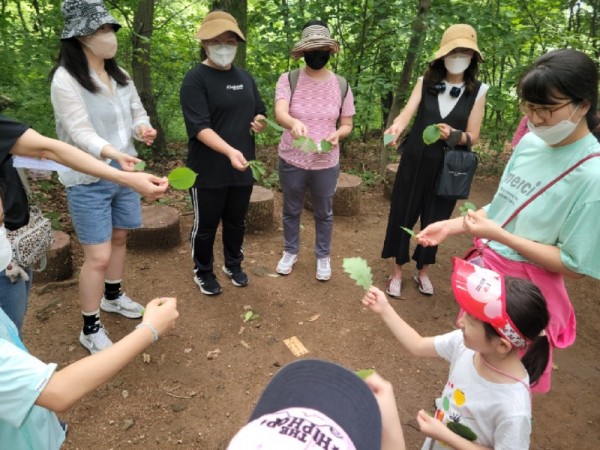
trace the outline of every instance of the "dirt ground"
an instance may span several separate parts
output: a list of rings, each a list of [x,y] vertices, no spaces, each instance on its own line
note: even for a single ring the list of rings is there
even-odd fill
[[[274,271],[282,250],[282,233],[277,224],[272,232],[246,236],[244,266],[252,280],[246,288],[235,288],[221,272],[217,274],[224,287],[222,294],[213,298],[202,295],[192,280],[190,253],[187,238],[192,216],[182,216],[182,245],[167,251],[131,251],[128,257],[125,291],[143,303],[157,296],[177,296],[181,316],[174,331],[147,350],[148,359],[141,356],[112,380],[61,416],[71,427],[64,449],[225,449],[230,438],[245,423],[264,386],[280,367],[296,359],[284,344],[284,339],[296,336],[310,352],[306,357],[330,359],[355,370],[372,367],[393,383],[409,449],[419,449],[423,439],[414,420],[419,408],[430,409],[434,398],[441,393],[449,366],[443,361],[412,358],[403,350],[377,316],[361,306],[362,291],[340,268],[344,257],[359,256],[366,258],[373,270],[375,284],[383,288],[392,262],[380,258],[389,205],[379,186],[362,194],[360,216],[335,218],[332,259],[333,275],[329,283],[315,280],[314,223],[308,211],[303,214],[302,247],[292,275],[278,278]],[[534,398],[532,449],[597,449],[600,441],[600,391],[599,307],[594,293],[599,287],[598,281],[583,279],[567,286],[577,313],[578,339],[571,348],[556,352],[552,392]],[[25,342],[33,354],[48,362],[56,362],[62,367],[88,354],[77,342],[81,324],[76,285],[37,294],[41,284],[34,288],[24,330]],[[391,303],[421,334],[432,335],[452,330],[457,309],[449,288],[451,255],[462,255],[470,243],[463,237],[454,237],[442,246],[431,276],[437,293],[432,297],[421,296],[412,281],[413,269],[405,270],[403,299]],[[102,319],[113,340],[120,339],[139,322],[103,312]],[[496,187],[496,177],[476,178],[470,200],[478,206],[488,202]],[[242,317],[247,306],[261,318],[245,324]],[[280,216],[281,198],[277,193],[274,220]],[[217,248],[216,265],[222,264],[222,252]],[[211,350],[218,354],[212,360],[206,356]]]

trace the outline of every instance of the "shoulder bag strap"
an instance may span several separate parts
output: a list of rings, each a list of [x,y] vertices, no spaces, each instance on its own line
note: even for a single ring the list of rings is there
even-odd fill
[[[593,153],[583,158],[566,170],[560,174],[535,194],[526,201],[518,208],[511,215],[501,226],[503,228],[515,218],[518,214],[522,210],[528,205],[535,199],[556,183],[575,169],[586,161],[592,158],[600,156],[600,153]]]
[[[300,69],[295,69],[288,72],[288,79],[290,86],[290,99],[288,107],[291,107],[292,100],[294,92],[298,82]]]

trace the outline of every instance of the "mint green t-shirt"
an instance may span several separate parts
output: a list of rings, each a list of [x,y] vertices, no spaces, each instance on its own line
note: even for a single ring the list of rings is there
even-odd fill
[[[14,450],[59,450],[65,438],[65,433],[56,415],[48,409],[35,405],[35,402],[56,369],[56,364],[46,364],[28,354],[18,336],[16,328],[1,308],[0,311],[0,448]]]
[[[555,184],[525,207],[505,228],[510,233],[534,241],[559,247],[563,264],[572,271],[600,279],[600,241],[598,234],[600,223],[600,157],[595,157],[585,162]],[[497,191],[492,201],[486,208],[488,217],[498,224],[502,224],[529,198],[560,174],[588,155],[600,152],[600,144],[593,134],[589,134],[572,144],[557,148],[551,147],[532,133],[528,133],[517,146],[505,169]],[[489,246],[496,252],[509,259],[517,261],[527,261],[522,255],[502,244],[493,241]]]

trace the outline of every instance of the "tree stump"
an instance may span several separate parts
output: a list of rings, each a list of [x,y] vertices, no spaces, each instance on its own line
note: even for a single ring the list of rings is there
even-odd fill
[[[181,243],[180,224],[180,214],[177,209],[169,206],[161,205],[142,206],[142,227],[129,232],[127,247],[135,249],[163,249],[175,247]]]
[[[271,190],[260,186],[254,185],[246,217],[246,230],[251,233],[258,232],[269,231],[273,228],[274,200],[274,194]]]
[[[336,191],[333,200],[333,214],[340,216],[354,216],[360,214],[361,186],[361,181],[360,177],[342,172],[340,172],[336,187]],[[312,211],[312,204],[310,192],[307,192],[305,203],[305,208]]]
[[[33,277],[34,283],[44,283],[69,279],[73,274],[73,261],[71,239],[69,235],[61,231],[53,231],[55,240],[51,248],[46,254],[47,264],[44,270],[40,272],[36,272]]]
[[[383,195],[385,199],[391,200],[393,188],[395,181],[399,164],[397,163],[391,163],[386,166],[384,181],[384,186]]]

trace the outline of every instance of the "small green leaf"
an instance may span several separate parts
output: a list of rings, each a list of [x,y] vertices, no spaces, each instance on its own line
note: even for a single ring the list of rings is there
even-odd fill
[[[423,141],[428,145],[430,145],[434,143],[438,140],[439,140],[441,136],[441,132],[439,128],[434,124],[429,126],[424,129],[423,134]]]
[[[390,144],[394,140],[396,136],[392,134],[384,134],[383,136],[383,140],[384,146],[386,146]]]
[[[247,311],[246,311],[243,317],[244,318],[244,322],[248,322],[254,314],[253,311],[249,310]]]
[[[181,167],[173,169],[169,174],[167,178],[171,186],[175,189],[182,190],[186,190],[190,188],[194,185],[197,175],[194,171],[187,167]]]
[[[404,227],[399,227],[407,233],[412,237],[416,237],[416,233],[412,230],[408,228]]]
[[[363,258],[357,257],[353,257],[351,258],[344,258],[343,263],[343,267],[344,271],[348,273],[351,278],[356,281],[356,284],[363,287],[366,291],[372,286],[373,282],[371,270],[367,263]]]
[[[355,372],[355,374],[361,378],[363,380],[364,380],[371,375],[375,373],[375,370],[373,369],[361,369]]]
[[[250,317],[249,321],[253,321],[259,319],[260,317],[260,315],[256,313],[255,313]]]
[[[459,207],[459,209],[461,216],[464,216],[468,214],[466,213],[470,210],[476,211],[477,208],[476,207],[473,203],[469,202],[465,202],[464,204]]]
[[[320,151],[324,153],[328,153],[332,151],[333,146],[330,142],[324,139],[320,141]]]
[[[310,137],[305,136],[301,136],[294,140],[292,146],[302,149],[301,150],[305,153],[313,152],[317,152],[318,148],[316,144]]]
[[[278,131],[283,132],[284,130],[285,129],[275,122],[265,117],[265,118],[260,119],[260,120],[265,122],[271,127]]]
[[[447,427],[452,431],[462,437],[468,440],[473,442],[477,440],[477,434],[467,426],[453,421],[447,422]]]
[[[260,181],[264,176],[266,174],[267,170],[265,166],[261,161],[257,160],[252,160],[247,162],[246,166],[251,168],[252,173],[253,177],[256,181]]]
[[[145,161],[141,161],[137,163],[134,166],[135,171],[144,171],[146,166],[146,165]]]

